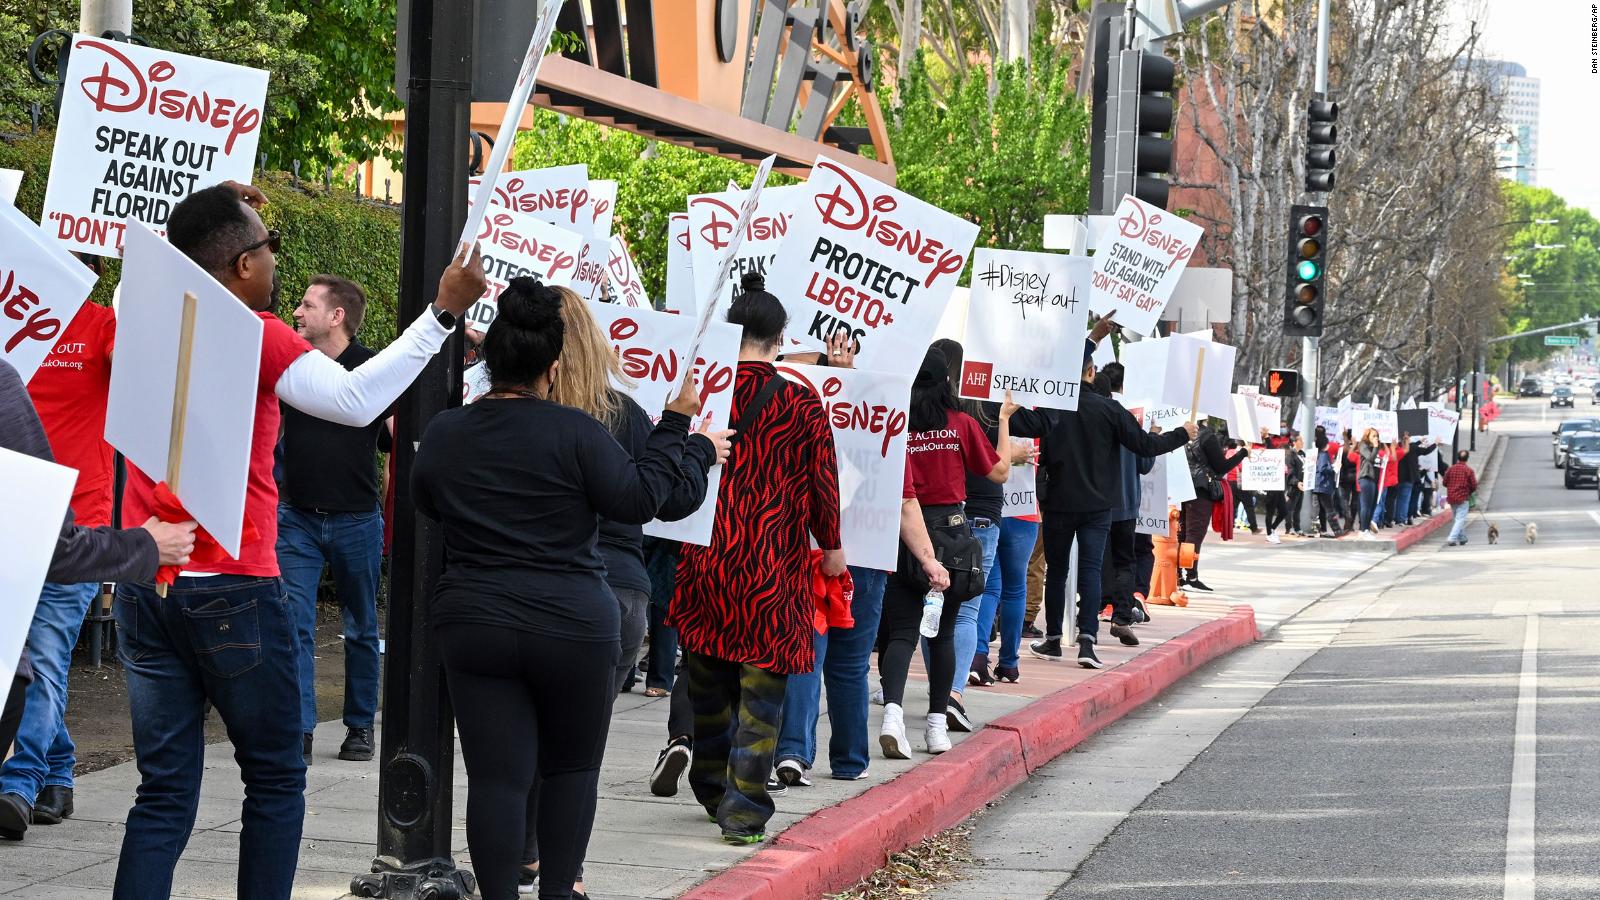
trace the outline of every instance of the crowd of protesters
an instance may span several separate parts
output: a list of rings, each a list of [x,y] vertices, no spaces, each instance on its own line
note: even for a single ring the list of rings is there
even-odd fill
[[[749,275],[725,318],[743,331],[728,430],[690,432],[701,403],[691,376],[663,410],[644,410],[621,389],[629,382],[585,302],[571,291],[515,278],[500,296],[496,325],[472,341],[487,380],[474,402],[435,416],[420,439],[408,489],[420,513],[440,524],[447,564],[428,602],[468,775],[467,838],[483,897],[579,897],[613,702],[642,676],[647,697],[670,697],[666,743],[648,777],[654,794],[675,796],[682,777],[727,842],[762,842],[781,793],[812,784],[822,692],[829,708],[828,777],[866,779],[875,754],[895,760],[950,750],[950,733],[977,728],[964,703],[966,690],[1020,681],[1023,641],[1036,659],[1098,669],[1102,610],[1121,644],[1138,645],[1153,556],[1150,537],[1136,531],[1141,478],[1156,457],[1182,450],[1197,494],[1179,513],[1179,538],[1197,551],[1181,582],[1203,592],[1197,555],[1210,530],[1294,530],[1309,490],[1311,528],[1324,536],[1394,527],[1432,513],[1440,484],[1459,510],[1474,484],[1463,458],[1445,474],[1431,441],[1316,433],[1309,461],[1288,452],[1283,490],[1258,495],[1237,488],[1237,469],[1253,446],[1305,448],[1292,432],[1240,444],[1217,422],[1147,430],[1121,401],[1122,366],[1092,361],[1114,323],[1101,319],[1087,340],[1077,411],[958,400],[961,344],[942,340],[927,349],[913,379],[895,573],[853,565],[842,537],[834,436],[818,397],[777,370],[789,326],[782,302]],[[27,388],[0,362],[0,446],[74,465],[82,474],[0,729],[0,747],[16,747],[0,775],[0,838],[73,816],[74,749],[65,724],[67,669],[84,615],[102,580],[118,580],[114,605],[141,780],[123,837],[114,895],[121,900],[166,897],[195,820],[204,761],[204,719],[214,711],[234,744],[245,785],[238,858],[239,897],[288,898],[297,862],[307,769],[316,757],[315,622],[324,566],[330,570],[341,609],[346,678],[340,760],[372,759],[380,664],[376,601],[384,536],[384,480],[374,457],[393,441],[392,405],[440,348],[486,285],[476,251],[463,251],[443,275],[434,304],[376,354],[355,340],[366,306],[361,287],[334,275],[314,278],[286,325],[278,316],[277,236],[261,224],[259,192],[230,182],[191,194],[170,215],[169,239],[264,321],[242,547],[237,560],[197,554],[194,523],[164,524],[162,489],[130,465],[121,513],[141,529],[112,529],[112,456],[101,437],[115,328],[111,311],[89,304],[67,330],[68,344]],[[711,543],[701,547],[645,538],[642,523],[685,518],[704,503],[711,468],[723,465]],[[1015,466],[1037,466],[1038,510],[1006,516],[1000,487]],[[929,682],[919,742],[905,724],[909,673],[920,648]],[[854,347],[837,335],[823,352],[788,361],[849,367]],[[872,696],[884,705],[876,742],[869,723]],[[173,567],[158,595],[157,566]]]

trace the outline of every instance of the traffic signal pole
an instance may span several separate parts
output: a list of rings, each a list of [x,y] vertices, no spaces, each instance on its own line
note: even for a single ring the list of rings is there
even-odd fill
[[[1316,413],[1320,395],[1320,337],[1312,336],[1302,338],[1302,376],[1303,392],[1301,400],[1300,431],[1303,442],[1303,475],[1309,488],[1315,486],[1315,435]],[[1317,46],[1314,90],[1320,96],[1325,96],[1328,89],[1328,73],[1331,8],[1331,0],[1319,0]],[[1302,501],[1300,528],[1308,533],[1315,528],[1316,522],[1310,521],[1312,504]]]

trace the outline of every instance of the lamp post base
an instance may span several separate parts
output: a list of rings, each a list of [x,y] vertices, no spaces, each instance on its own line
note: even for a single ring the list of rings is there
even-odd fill
[[[373,862],[372,873],[355,876],[352,880],[350,889],[353,896],[365,898],[384,898],[388,900],[465,900],[476,895],[476,883],[474,875],[470,871],[458,868],[451,858],[439,858],[406,865],[391,857],[380,857]]]

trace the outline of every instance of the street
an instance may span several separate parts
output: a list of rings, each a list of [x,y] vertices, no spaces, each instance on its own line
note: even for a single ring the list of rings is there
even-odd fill
[[[1536,399],[1508,402],[1494,429],[1509,437],[1486,518],[1474,511],[1466,548],[1446,548],[1443,530],[1411,552],[1381,562],[1273,629],[1263,616],[1264,641],[1214,663],[1173,691],[1048,766],[977,819],[972,852],[981,862],[940,895],[948,897],[1537,898],[1589,898],[1600,888],[1600,846],[1594,839],[1600,790],[1591,768],[1600,667],[1600,595],[1594,588],[1600,517],[1595,488],[1567,491],[1551,462],[1550,431],[1566,414]],[[1301,552],[1297,561],[1312,568],[1331,556]],[[1486,521],[1500,526],[1500,544],[1485,544]],[[1524,542],[1525,523],[1538,523],[1538,543]]]

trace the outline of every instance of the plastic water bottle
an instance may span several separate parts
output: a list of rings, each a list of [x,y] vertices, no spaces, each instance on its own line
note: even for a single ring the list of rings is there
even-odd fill
[[[922,618],[919,631],[922,637],[933,639],[938,633],[944,602],[944,596],[941,590],[931,590],[925,597]]]

